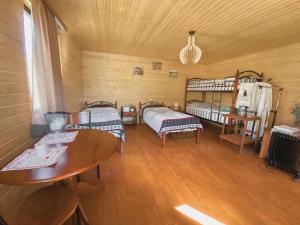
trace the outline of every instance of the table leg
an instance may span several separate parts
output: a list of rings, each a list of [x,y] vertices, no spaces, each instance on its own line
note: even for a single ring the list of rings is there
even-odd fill
[[[226,127],[225,123],[225,121],[222,126],[222,130],[221,134],[223,135],[225,132],[225,125]]]
[[[234,120],[235,122],[235,124],[234,133],[237,134],[239,122],[238,120]]]
[[[117,147],[118,148],[117,151],[121,154],[125,153],[124,152],[124,148],[123,144],[122,139],[120,136],[119,139]]]
[[[255,145],[256,144],[257,144],[258,139],[259,141],[260,136],[258,135],[260,135],[261,121],[262,120],[258,120],[258,127],[256,133]]]
[[[97,178],[99,181],[100,177],[100,167],[101,166],[97,165]]]
[[[164,148],[166,144],[166,132],[163,132],[162,135],[162,141],[161,139],[162,143],[162,148]]]
[[[224,117],[224,121],[222,126],[222,130],[221,134],[224,135],[225,133],[226,121],[227,117],[225,115]],[[220,144],[224,143],[223,142],[223,140],[221,137],[220,139]],[[229,124],[228,123],[228,125],[229,125]]]
[[[243,132],[242,137],[240,148],[240,152],[241,154],[244,148],[244,144],[246,135],[246,133],[247,128],[248,122],[247,120],[244,124]]]
[[[198,144],[199,143],[201,130],[199,127],[196,131],[196,144]]]

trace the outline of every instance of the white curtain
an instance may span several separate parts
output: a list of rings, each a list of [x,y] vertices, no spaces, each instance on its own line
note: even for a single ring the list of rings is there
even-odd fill
[[[64,103],[63,84],[61,70],[58,37],[55,20],[54,16],[42,0],[31,0],[32,4],[33,32],[33,80],[32,78],[33,85],[31,85],[32,89],[32,125],[40,125],[45,123],[43,114],[50,111],[64,111]]]

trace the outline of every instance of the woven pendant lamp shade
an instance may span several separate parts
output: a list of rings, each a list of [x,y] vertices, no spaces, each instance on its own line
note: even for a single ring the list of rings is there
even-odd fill
[[[201,58],[202,54],[202,53],[201,49],[197,46],[195,44],[195,35],[194,37],[195,31],[190,31],[189,34],[188,40],[188,44],[181,50],[179,55],[181,63],[184,64],[197,64]]]

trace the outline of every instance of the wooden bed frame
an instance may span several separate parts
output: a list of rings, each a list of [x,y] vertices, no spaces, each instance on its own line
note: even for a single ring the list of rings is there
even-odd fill
[[[89,103],[86,101],[83,108],[84,109],[96,107],[112,107],[116,109],[117,109],[117,101],[114,102],[116,103],[112,103],[107,101],[97,101],[90,103]],[[118,149],[119,153],[123,154],[124,152],[124,147],[121,136],[119,139],[119,144]]]
[[[165,106],[162,101],[161,103],[154,101],[150,101],[146,102],[143,102],[145,103],[139,102],[139,112],[138,110],[139,118],[139,123],[140,125],[143,119],[142,110],[146,105],[161,105]],[[195,133],[196,139],[196,144],[198,144],[200,139],[200,134],[204,133],[203,132],[203,129],[199,128],[198,127],[196,131],[192,131]],[[167,136],[167,133],[165,132],[163,132],[161,142],[162,148],[165,148]],[[186,131],[181,131],[184,132],[188,132]],[[178,133],[180,133],[179,131]]]

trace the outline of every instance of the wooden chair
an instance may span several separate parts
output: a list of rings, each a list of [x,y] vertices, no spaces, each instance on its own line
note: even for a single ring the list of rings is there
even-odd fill
[[[79,198],[77,194],[71,189],[66,187],[60,186],[48,186],[37,191],[26,197],[22,202],[12,209],[5,215],[4,214],[4,219],[0,217],[0,224],[3,225],[61,225],[65,223],[74,213],[77,208],[79,213],[78,207],[79,203]],[[79,214],[77,216],[78,220],[80,220]]]
[[[67,120],[67,124],[78,124],[79,121],[78,116],[79,112],[73,112],[72,114],[71,112],[69,116],[68,114]]]

